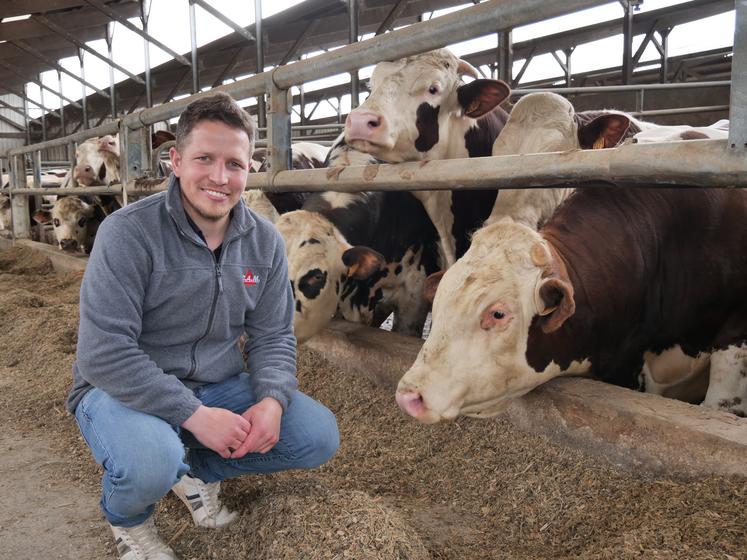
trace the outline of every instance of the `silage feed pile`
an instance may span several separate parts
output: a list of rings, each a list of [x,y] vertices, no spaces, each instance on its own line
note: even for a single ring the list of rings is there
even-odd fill
[[[712,476],[691,480],[651,476],[626,470],[540,437],[519,432],[505,421],[461,419],[454,423],[422,426],[400,413],[389,391],[331,366],[320,355],[300,349],[298,374],[301,389],[329,407],[337,415],[342,444],[334,460],[317,470],[235,479],[224,484],[224,499],[242,515],[235,525],[222,532],[194,528],[182,504],[171,494],[158,504],[155,520],[165,538],[183,559],[303,559],[410,560],[549,559],[633,559],[742,560],[747,558],[747,479]],[[64,405],[75,349],[80,273],[56,274],[46,260],[23,248],[0,251],[0,420],[23,433],[33,432],[46,438],[52,451],[67,459],[58,474],[60,484],[81,484],[98,493],[100,474]]]

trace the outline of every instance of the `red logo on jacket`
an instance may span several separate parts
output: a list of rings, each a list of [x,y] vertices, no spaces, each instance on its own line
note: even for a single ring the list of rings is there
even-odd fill
[[[255,277],[250,269],[247,269],[244,275],[243,280],[243,284],[248,286],[257,285],[259,281],[259,278]]]

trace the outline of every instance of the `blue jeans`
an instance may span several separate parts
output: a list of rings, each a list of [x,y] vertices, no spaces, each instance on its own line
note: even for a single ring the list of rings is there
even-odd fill
[[[339,444],[339,435],[334,415],[324,406],[299,391],[294,393],[290,404],[282,416],[280,438],[277,444],[266,454],[250,453],[239,459],[226,459],[201,445],[188,431],[172,426],[160,418],[128,408],[99,389],[94,388],[86,394],[77,407],[75,414],[80,430],[92,451],[97,462],[103,466],[101,507],[110,524],[129,528],[144,522],[152,513],[156,504],[186,472],[206,482],[215,482],[250,473],[271,473],[285,470],[314,468],[328,461],[335,453]],[[256,402],[247,375],[243,373],[224,381],[197,388],[194,393],[206,406],[222,408],[241,414]]]

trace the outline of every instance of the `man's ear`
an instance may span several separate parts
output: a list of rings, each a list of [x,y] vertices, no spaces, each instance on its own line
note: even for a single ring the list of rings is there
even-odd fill
[[[568,282],[556,277],[551,277],[542,281],[539,286],[536,300],[540,317],[540,326],[543,332],[548,333],[552,332],[560,328],[565,321],[575,313],[575,301],[573,295],[573,286]]]
[[[169,150],[169,155],[172,166],[172,171],[176,177],[180,177],[180,173],[181,157],[175,146],[172,146]]]
[[[352,278],[359,280],[364,280],[370,277],[381,268],[385,261],[383,255],[365,246],[355,246],[343,252],[342,260],[347,269],[347,275]]]
[[[510,87],[504,82],[500,80],[484,79],[478,79],[457,88],[457,97],[465,115],[472,118],[477,118],[489,112],[498,106],[510,96],[511,92]]]
[[[444,270],[437,272],[430,275],[426,278],[423,289],[423,294],[426,300],[433,304],[438,286],[445,272]]]
[[[579,143],[582,149],[590,149],[613,148],[619,145],[625,137],[627,132],[630,127],[630,120],[627,116],[616,113],[608,113],[597,117],[584,125],[579,120],[578,137]]]

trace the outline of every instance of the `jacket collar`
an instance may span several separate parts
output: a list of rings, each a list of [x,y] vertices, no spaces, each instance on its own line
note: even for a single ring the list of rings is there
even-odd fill
[[[165,201],[166,209],[181,231],[185,235],[198,244],[204,245],[205,243],[197,234],[189,224],[183,205],[179,178],[172,173],[169,178]],[[255,227],[256,222],[249,211],[245,206],[242,199],[233,209],[231,218],[222,244],[231,239],[245,234]]]

